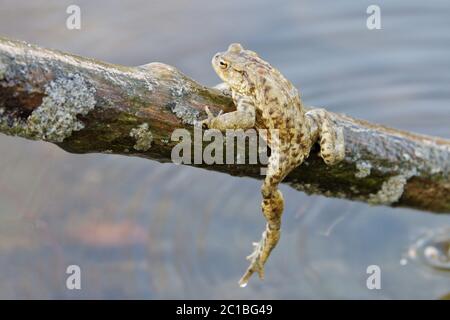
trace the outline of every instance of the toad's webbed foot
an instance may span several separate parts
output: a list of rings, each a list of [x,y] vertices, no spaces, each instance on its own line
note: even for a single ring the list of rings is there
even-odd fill
[[[250,265],[244,274],[239,281],[239,285],[242,287],[246,286],[250,278],[256,271],[261,279],[265,278],[264,277],[264,265],[261,260],[262,250],[263,250],[265,239],[264,241],[265,236],[263,232],[263,237],[259,243],[253,243],[254,247],[254,251],[248,256],[246,258],[250,261]]]
[[[280,235],[280,229],[272,231],[267,228],[262,235],[262,239],[257,243],[253,243],[254,247],[254,251],[246,258],[251,262],[245,273],[239,281],[239,285],[242,287],[246,286],[251,276],[256,272],[260,278],[260,279],[264,279],[264,265],[270,253],[275,246],[278,240],[274,242],[272,239],[279,239]],[[275,236],[274,231],[276,234]]]

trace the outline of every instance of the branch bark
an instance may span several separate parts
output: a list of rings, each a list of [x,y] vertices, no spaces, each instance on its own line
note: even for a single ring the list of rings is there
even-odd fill
[[[174,129],[183,128],[193,132],[195,122],[206,117],[203,107],[208,106],[214,113],[232,111],[234,106],[230,98],[218,90],[202,86],[173,67],[158,62],[136,67],[128,67],[110,64],[54,50],[45,49],[22,42],[0,38],[0,132],[29,139],[48,141],[71,153],[109,153],[142,157],[162,162],[170,162],[172,148],[178,143],[170,139]],[[401,206],[439,213],[450,213],[450,140],[405,132],[351,118],[345,115],[331,113],[333,121],[344,129],[346,152],[345,160],[337,166],[327,167],[314,150],[304,164],[290,173],[285,182],[294,188],[309,193],[361,201],[376,205]],[[192,165],[233,175],[260,178],[260,165],[218,165],[192,164]]]

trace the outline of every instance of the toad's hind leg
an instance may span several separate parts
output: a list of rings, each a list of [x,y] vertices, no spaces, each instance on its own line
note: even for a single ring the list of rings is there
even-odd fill
[[[317,137],[320,143],[320,155],[327,165],[333,165],[341,161],[345,155],[343,128],[336,127],[326,110],[322,109],[314,109],[306,113],[307,119],[310,122],[312,130],[315,131],[312,135]]]
[[[264,276],[264,265],[270,254],[277,244],[280,238],[281,218],[284,206],[284,200],[282,194],[278,189],[278,185],[289,171],[289,163],[284,163],[278,164],[279,157],[273,153],[269,159],[269,165],[265,179],[261,190],[263,198],[262,205],[262,211],[267,221],[265,230],[259,243],[254,243],[255,247],[253,253],[246,258],[250,261],[250,265],[245,273],[239,281],[241,287],[245,286],[253,273],[257,272],[262,280]]]

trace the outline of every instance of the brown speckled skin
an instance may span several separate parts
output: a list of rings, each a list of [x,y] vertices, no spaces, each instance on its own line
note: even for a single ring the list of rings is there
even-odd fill
[[[254,51],[244,50],[240,44],[231,44],[226,52],[216,54],[212,61],[213,68],[225,83],[222,89],[227,87],[231,90],[233,99],[237,107],[237,111],[219,115],[215,118],[207,109],[208,117],[203,123],[205,127],[222,130],[233,129],[248,129],[254,127],[267,130],[267,142],[272,150],[265,179],[261,190],[263,198],[262,205],[262,211],[267,221],[267,225],[260,242],[255,245],[255,251],[247,258],[252,262],[240,282],[241,286],[245,286],[252,274],[256,272],[263,278],[263,267],[270,253],[277,243],[280,236],[281,216],[283,211],[284,201],[281,193],[278,189],[279,184],[293,168],[299,166],[308,155],[313,144],[320,138],[321,150],[320,154],[326,163],[331,165],[343,159],[344,155],[344,144],[342,130],[337,130],[329,119],[325,110],[317,109],[305,113],[298,91],[281,73],[259,57]]]

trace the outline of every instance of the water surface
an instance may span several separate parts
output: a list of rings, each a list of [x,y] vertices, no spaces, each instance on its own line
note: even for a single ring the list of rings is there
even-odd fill
[[[425,266],[409,259],[408,250],[423,236],[449,226],[450,218],[412,210],[370,207],[365,204],[302,194],[285,186],[281,187],[286,199],[283,235],[266,268],[266,281],[253,280],[245,289],[238,288],[237,281],[247,266],[245,256],[251,252],[251,242],[259,239],[264,223],[260,210],[260,182],[192,168],[112,155],[71,155],[50,144],[0,135],[0,298],[405,298],[436,298],[450,292],[450,272]],[[378,1],[382,11],[382,30],[367,30],[366,9],[372,1],[221,1],[77,1],[82,13],[82,30],[70,31],[65,28],[66,9],[73,1],[26,1],[0,0],[0,35],[107,61],[127,65],[139,65],[155,61],[171,64],[202,83],[213,86],[219,80],[210,66],[210,57],[232,42],[239,42],[254,50],[281,70],[301,91],[305,103],[406,130],[449,138],[450,72],[450,3],[446,1]],[[65,288],[66,266],[78,264],[82,271],[82,291],[70,291]],[[382,273],[382,290],[368,290],[366,268],[374,264],[380,266]]]

